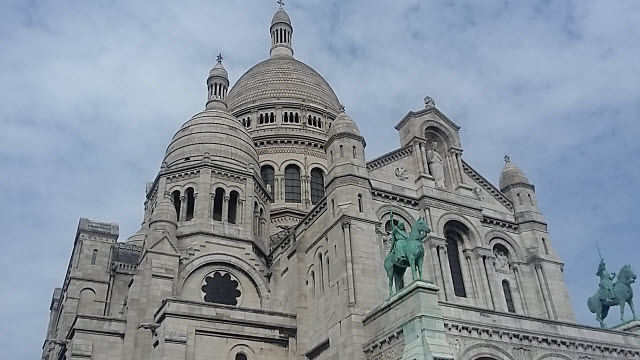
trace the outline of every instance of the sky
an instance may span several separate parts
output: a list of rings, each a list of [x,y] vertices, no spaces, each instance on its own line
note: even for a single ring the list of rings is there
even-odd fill
[[[507,153],[532,181],[556,251],[566,264],[564,273],[579,323],[596,325],[584,302],[597,290],[597,241],[612,272],[628,263],[637,268],[640,201],[640,60],[640,1],[458,1],[284,0],[294,28],[293,42],[296,58],[312,66],[327,79],[367,140],[367,157],[371,159],[399,147],[399,137],[393,127],[409,111],[422,109],[424,96],[433,96],[439,109],[460,126],[464,160],[496,185]],[[203,1],[4,1],[0,2],[0,168],[2,247],[0,262],[6,267],[0,281],[0,346],[6,359],[32,359],[40,356],[53,288],[62,285],[79,217],[118,223],[122,241],[138,230],[142,219],[145,183],[156,176],[168,142],[181,124],[205,107],[207,74],[220,51],[232,83],[254,64],[268,57],[270,20],[277,7],[275,0]],[[615,325],[619,315],[615,310],[607,320]]]

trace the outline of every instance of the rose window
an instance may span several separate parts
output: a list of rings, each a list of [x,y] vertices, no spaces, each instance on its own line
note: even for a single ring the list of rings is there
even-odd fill
[[[202,287],[201,288],[204,298],[205,302],[237,306],[241,293],[237,279],[227,272],[215,271],[204,278]]]

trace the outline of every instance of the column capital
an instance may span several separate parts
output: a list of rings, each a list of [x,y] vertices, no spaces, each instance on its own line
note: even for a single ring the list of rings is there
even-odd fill
[[[479,247],[477,247],[472,250],[478,258],[486,257],[489,259],[493,259],[494,255],[491,249]]]
[[[183,195],[182,195],[178,198],[182,201],[183,201],[187,198]]]
[[[345,229],[350,228],[351,224],[351,222],[349,221],[343,221],[342,224],[342,228]]]

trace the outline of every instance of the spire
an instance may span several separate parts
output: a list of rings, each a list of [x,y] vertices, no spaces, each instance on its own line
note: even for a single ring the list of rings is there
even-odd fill
[[[293,55],[292,40],[293,29],[290,18],[283,8],[284,4],[284,1],[278,0],[279,8],[273,16],[270,29],[271,41],[271,49],[270,51],[271,57],[283,56],[292,57]]]
[[[218,54],[217,58],[217,62],[211,70],[207,79],[208,97],[206,105],[206,109],[214,109],[214,108],[226,110],[227,106],[225,100],[229,85],[228,73],[222,64],[223,59],[222,54]]]

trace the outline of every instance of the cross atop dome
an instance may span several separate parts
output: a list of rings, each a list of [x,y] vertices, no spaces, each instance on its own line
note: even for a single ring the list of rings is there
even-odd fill
[[[505,162],[505,163],[509,163],[510,161],[510,156],[505,154],[504,158]]]
[[[218,63],[222,63],[223,57],[221,53],[219,53],[217,57],[217,61]]]
[[[281,10],[285,4],[283,0],[279,0],[276,2],[280,5],[279,6]]]

